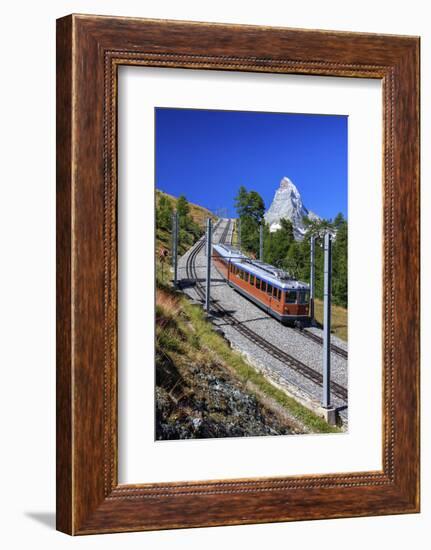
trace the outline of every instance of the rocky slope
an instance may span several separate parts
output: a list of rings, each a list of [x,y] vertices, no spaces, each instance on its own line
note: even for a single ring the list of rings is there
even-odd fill
[[[201,315],[200,309],[189,305],[185,298],[180,298],[166,290],[159,288],[157,292],[156,342],[156,439],[160,440],[277,435],[304,432],[304,429],[298,429],[296,422],[289,419],[276,408],[249,388],[249,382],[240,379],[229,365],[218,355],[217,351],[203,344],[199,331],[209,331],[215,347],[220,346],[227,351],[228,347],[221,337],[215,334]],[[189,314],[184,310],[185,302],[189,306]],[[190,311],[195,314],[194,320],[190,317]],[[237,356],[236,361],[243,361]]]
[[[156,436],[158,440],[225,437],[235,437],[288,434],[293,432],[275,414],[260,403],[256,396],[244,390],[240,383],[230,376],[223,367],[215,362],[210,364],[204,361],[178,367],[172,363],[169,367],[158,356],[157,365],[158,384],[156,388]],[[168,386],[165,381],[170,375],[177,385]]]

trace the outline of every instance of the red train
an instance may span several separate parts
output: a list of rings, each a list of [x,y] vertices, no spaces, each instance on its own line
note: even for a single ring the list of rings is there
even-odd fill
[[[309,293],[309,285],[291,278],[286,272],[275,267],[257,260],[253,260],[244,255],[238,250],[228,245],[213,245],[213,258],[215,265],[222,276],[227,280],[228,284],[268,313],[283,323],[288,324],[302,325],[310,322]]]

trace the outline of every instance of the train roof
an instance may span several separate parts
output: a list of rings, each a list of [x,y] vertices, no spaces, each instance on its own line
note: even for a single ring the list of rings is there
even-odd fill
[[[288,272],[266,263],[252,259],[243,254],[240,250],[232,246],[224,244],[217,244],[212,246],[221,256],[225,258],[233,264],[242,269],[277,287],[287,290],[309,290],[309,285],[303,282],[297,280],[290,276]]]

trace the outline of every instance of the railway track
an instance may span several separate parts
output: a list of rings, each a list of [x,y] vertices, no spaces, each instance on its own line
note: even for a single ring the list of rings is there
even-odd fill
[[[303,336],[323,346],[323,338],[316,334],[308,331],[305,329],[293,329],[298,332]],[[331,351],[336,354],[345,359],[349,358],[348,357],[348,352],[344,349],[334,344],[331,344]]]
[[[236,330],[270,355],[318,385],[323,386],[323,378],[321,374],[272,344],[258,334],[249,327],[242,324],[242,322],[217,303],[212,301],[211,306],[214,311]],[[205,292],[203,286],[199,280],[197,275],[195,261],[197,256],[205,245],[205,239],[203,238],[194,249],[187,259],[186,266],[186,272],[188,278],[195,281],[195,289],[200,298],[205,301]],[[333,381],[331,383],[331,390],[334,395],[345,401],[347,400],[347,389]],[[220,238],[220,243],[224,243],[229,232],[231,222],[229,220]]]
[[[225,244],[226,242],[227,237],[229,233],[231,222],[230,220],[229,220],[224,229],[222,234],[220,238],[220,244]]]
[[[323,338],[316,334],[306,330],[302,330],[298,328],[299,329],[293,329],[298,332],[303,336],[316,343],[323,346]],[[338,355],[344,359],[348,359],[348,352],[344,349],[340,347],[335,344],[331,344],[331,350],[334,354]],[[224,244],[229,233],[231,221],[226,226],[220,239],[220,243]]]

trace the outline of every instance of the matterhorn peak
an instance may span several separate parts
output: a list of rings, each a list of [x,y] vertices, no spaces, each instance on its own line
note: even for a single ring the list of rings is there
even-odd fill
[[[295,185],[289,178],[285,176],[282,179],[279,186],[280,189],[290,189],[297,194],[299,194],[298,190]]]
[[[304,216],[313,219],[320,219],[317,215],[308,210],[304,205],[299,191],[295,184],[286,176],[281,180],[278,188],[275,193],[272,203],[265,215],[265,221],[269,224],[271,233],[281,228],[280,220],[283,218],[290,220],[292,222],[295,239],[300,240],[304,237],[306,230],[303,220]]]

